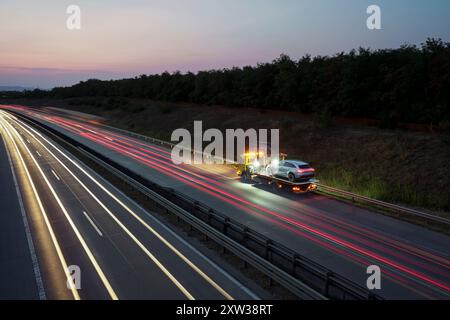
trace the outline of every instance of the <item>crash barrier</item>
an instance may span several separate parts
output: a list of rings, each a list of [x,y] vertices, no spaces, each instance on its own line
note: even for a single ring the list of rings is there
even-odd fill
[[[385,202],[367,197],[359,195],[346,191],[324,185],[317,183],[318,191],[328,194],[336,195],[351,199],[352,203],[357,201],[379,207],[386,210],[395,212],[401,214],[405,214],[413,216],[422,218],[425,220],[439,223],[450,227],[450,220],[443,217],[438,216],[412,209]]]
[[[53,128],[30,117],[15,113],[19,117],[32,124],[42,129],[67,145],[75,149],[102,166],[105,170],[114,175],[162,208],[168,213],[173,214],[223,247],[279,284],[297,296],[302,299],[370,300],[382,300],[382,298],[371,291],[333,272],[327,268],[267,237],[228,217],[224,214],[181,193],[170,188],[161,186],[151,181],[70,137]]]

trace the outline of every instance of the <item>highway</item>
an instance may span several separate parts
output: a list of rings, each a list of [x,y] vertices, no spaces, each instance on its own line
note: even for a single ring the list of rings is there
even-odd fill
[[[0,111],[0,130],[13,164],[35,248],[43,284],[42,290],[47,299],[176,299],[184,300],[207,299],[256,299],[260,297],[223,268],[121,192],[50,139],[4,111]],[[31,293],[21,298],[38,297],[29,259],[22,264],[30,266],[26,272]],[[3,212],[3,214],[20,215],[20,209]],[[14,247],[13,242],[2,241],[2,247]],[[2,176],[2,183],[9,183],[10,176]],[[66,281],[74,275],[81,275],[73,281]],[[68,266],[77,266],[80,270],[72,269]],[[27,247],[22,243],[23,252]]]
[[[376,213],[317,194],[299,195],[276,193],[266,188],[239,182],[226,168],[214,166],[176,166],[171,162],[170,150],[112,131],[105,127],[85,121],[72,119],[55,114],[15,106],[14,109],[47,124],[82,143],[89,146],[151,180],[181,192],[218,210],[277,241],[362,286],[366,286],[366,268],[370,265],[379,265],[382,271],[382,289],[375,292],[387,299],[450,299],[450,237],[419,226]]]

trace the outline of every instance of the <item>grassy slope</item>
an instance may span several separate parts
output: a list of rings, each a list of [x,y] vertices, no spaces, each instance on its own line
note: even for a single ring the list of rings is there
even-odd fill
[[[281,128],[281,151],[287,151],[290,158],[298,158],[312,163],[317,170],[319,179],[325,184],[382,200],[418,207],[450,211],[450,139],[448,134],[442,134],[418,132],[408,132],[400,130],[385,130],[366,127],[335,125],[324,128],[316,121],[297,114],[246,109],[239,109],[158,103],[141,100],[111,99],[74,99],[62,101],[34,101],[39,105],[65,106],[75,110],[96,114],[106,117],[111,125],[168,140],[172,131],[177,128],[192,128],[194,120],[202,120],[205,128]]]

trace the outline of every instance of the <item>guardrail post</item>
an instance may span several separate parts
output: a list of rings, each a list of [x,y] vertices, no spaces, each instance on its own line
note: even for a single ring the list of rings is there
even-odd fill
[[[208,211],[207,216],[207,221],[209,225],[211,222],[212,217],[214,213],[214,210],[210,208]]]
[[[226,236],[227,234],[227,230],[230,219],[231,218],[226,217],[224,220],[223,227],[223,232]],[[225,247],[223,245],[222,249],[222,253],[225,254],[226,254],[227,251]]]
[[[196,201],[194,201],[193,205],[195,210],[198,211],[199,207],[199,203]]]
[[[248,233],[249,229],[248,227],[244,227],[243,229],[243,233],[241,243],[245,244],[246,241],[248,237]]]
[[[227,230],[230,219],[227,217],[223,219],[225,220],[224,221],[222,230],[224,234],[227,234]]]
[[[329,292],[329,287],[331,279],[329,279],[333,276],[333,272],[329,271],[326,274],[325,287],[324,285],[323,295],[328,296]]]
[[[265,243],[266,248],[265,255],[266,260],[269,260],[270,262],[270,254],[272,242],[273,241],[269,239],[267,240],[266,241],[266,245]]]
[[[292,258],[292,267],[291,271],[292,275],[294,275],[295,277],[296,272],[297,260],[299,257],[299,255],[295,253],[294,254]]]

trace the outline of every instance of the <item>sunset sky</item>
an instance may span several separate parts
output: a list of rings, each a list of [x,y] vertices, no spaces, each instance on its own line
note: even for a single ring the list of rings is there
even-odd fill
[[[284,52],[296,60],[306,53],[326,55],[359,47],[384,48],[397,47],[404,43],[420,44],[428,37],[438,37],[450,42],[450,1],[446,0],[312,0],[127,0],[89,0],[47,0],[33,1],[15,0],[0,2],[0,86],[15,85],[48,88],[55,86],[68,85],[90,78],[108,79],[179,70],[183,71],[240,66],[270,61]],[[378,4],[382,10],[382,30],[371,31],[366,28],[366,9],[369,4]],[[66,28],[66,9],[71,3],[81,7],[82,22],[81,30],[71,31]]]

